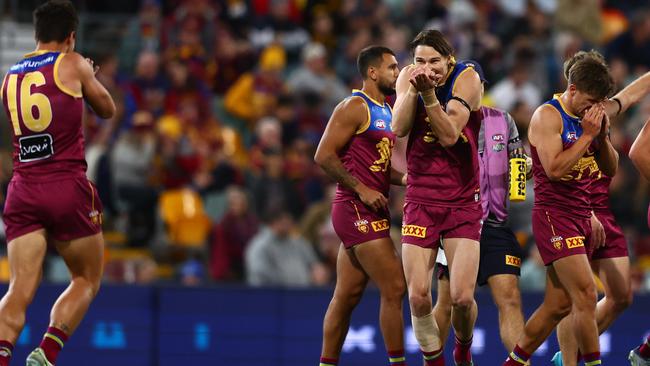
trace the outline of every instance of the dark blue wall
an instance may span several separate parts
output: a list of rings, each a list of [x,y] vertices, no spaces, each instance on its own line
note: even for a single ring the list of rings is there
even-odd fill
[[[104,286],[83,323],[68,343],[59,360],[60,365],[125,366],[219,365],[238,366],[249,366],[261,364],[268,366],[302,366],[317,365],[321,342],[322,318],[331,295],[331,290],[257,290],[235,287],[193,288],[161,288]],[[370,290],[356,309],[340,365],[387,365],[381,335],[378,328],[378,293]],[[630,348],[637,345],[650,329],[650,296],[636,297],[634,304],[601,339],[604,364],[623,365]],[[507,353],[501,344],[498,332],[498,316],[488,292],[478,292],[479,313],[473,351],[478,365],[500,365]],[[39,291],[28,312],[27,325],[19,340],[14,356],[15,361],[22,360],[31,349],[37,345],[48,322],[49,308],[63,288],[55,286],[44,286]],[[553,335],[532,360],[534,364],[546,364],[558,347]],[[408,364],[421,366],[418,348],[409,327],[406,332]],[[529,295],[524,296],[525,314],[529,315],[541,301],[541,295]],[[410,324],[408,312],[405,311],[406,324]]]

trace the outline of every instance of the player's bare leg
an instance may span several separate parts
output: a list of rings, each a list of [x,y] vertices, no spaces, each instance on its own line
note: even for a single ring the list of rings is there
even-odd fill
[[[522,362],[528,361],[531,355],[544,341],[551,333],[557,324],[566,316],[570,313],[572,304],[570,299],[566,291],[559,280],[556,270],[553,266],[548,266],[547,270],[545,295],[542,303],[527,321],[525,325],[523,334],[520,338],[503,366],[515,365],[520,366]]]
[[[605,296],[598,302],[596,312],[596,318],[599,334],[602,334],[625,309],[631,304],[633,295],[631,290],[630,279],[630,266],[628,257],[613,258],[601,259],[592,261],[592,268],[594,272],[598,273],[605,290]],[[573,366],[577,365],[578,359],[578,345],[576,341],[575,333],[568,318],[562,320],[558,326],[557,333],[564,366]]]
[[[391,364],[398,364],[405,362],[404,353],[404,337],[403,302],[406,286],[401,261],[390,238],[384,238],[355,246],[352,250],[364,271],[377,286],[380,292],[380,326]]]
[[[454,351],[454,357],[456,364],[471,364],[471,356],[470,351],[473,335],[473,330],[478,311],[474,296],[480,257],[480,251],[479,242],[463,238],[450,238],[444,240],[445,252],[449,263],[450,279],[450,293],[452,304],[452,323],[456,338],[456,345]]]
[[[25,314],[27,306],[31,303],[42,277],[42,266],[47,247],[45,231],[41,229],[21,236],[8,243],[8,257],[10,269],[10,279],[8,291],[0,302],[0,339],[14,344],[23,328],[25,321]]]
[[[83,318],[90,304],[99,290],[103,269],[104,240],[102,234],[102,233],[66,242],[55,242],[56,249],[66,263],[71,275],[71,282],[67,289],[62,293],[53,306],[51,313],[50,326],[54,326],[64,331],[69,335],[73,333]]]
[[[411,318],[414,334],[422,350],[426,365],[431,366],[444,365],[442,346],[438,327],[432,309],[432,300],[431,289],[433,272],[437,250],[428,249],[405,243],[402,247],[402,258],[408,291]]]
[[[337,258],[337,274],[334,294],[326,312],[323,323],[323,342],[321,354],[321,363],[326,363],[337,364],[342,347],[348,330],[352,311],[360,301],[368,281],[368,277],[351,253],[347,252],[345,248],[341,243]]]
[[[67,339],[76,329],[82,320],[99,289],[103,270],[103,263],[104,243],[102,233],[69,241],[55,241],[55,247],[65,262],[71,275],[71,283],[59,297],[52,308],[50,316],[50,324],[39,347],[28,358],[28,365],[37,365],[46,364],[45,359],[51,364],[55,364],[58,354]]]
[[[599,351],[598,332],[595,316],[597,295],[594,282],[588,260],[586,255],[576,255],[558,259],[547,269],[547,286],[544,301],[526,324],[523,337],[515,348],[515,356],[526,361],[530,356],[543,342],[562,319],[570,313],[580,349],[585,349],[585,358],[600,357]],[[504,365],[517,364],[511,362],[512,354]],[[568,311],[568,304],[572,305]]]
[[[497,307],[499,316],[499,325],[501,340],[507,350],[512,350],[516,344],[524,329],[524,319],[522,311],[521,296],[519,288],[517,275],[507,274],[494,275],[489,277],[487,282],[492,294],[492,297]]]
[[[444,276],[438,279],[437,294],[437,299],[433,311],[436,322],[439,328],[441,343],[444,346],[448,338],[451,325],[451,317],[452,305],[450,291],[450,284],[448,276]]]

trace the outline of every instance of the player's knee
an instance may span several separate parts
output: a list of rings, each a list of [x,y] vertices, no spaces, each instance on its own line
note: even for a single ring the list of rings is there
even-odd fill
[[[495,299],[496,304],[499,312],[502,313],[508,313],[514,311],[520,311],[521,307],[521,300],[519,292],[512,290],[514,291],[509,291],[505,293],[499,298]]]
[[[613,303],[614,311],[618,313],[621,313],[631,305],[633,301],[633,295],[631,291],[628,291],[628,293],[624,295],[620,296],[617,296],[612,299]]]
[[[452,307],[459,310],[463,311],[468,310],[473,306],[474,300],[473,293],[470,291],[464,291],[453,294],[451,298],[452,302]]]
[[[426,293],[419,293],[415,292],[409,294],[409,300],[410,306],[413,312],[417,314],[427,314],[431,312],[432,306],[432,302],[431,297],[426,295]]]
[[[597,292],[595,284],[589,284],[582,287],[576,291],[574,297],[573,302],[573,306],[579,311],[591,311],[595,312],[597,301]]]
[[[99,290],[101,282],[100,279],[94,279],[82,277],[77,277],[73,279],[73,283],[81,287],[84,291],[86,296],[92,299],[96,296]]]
[[[363,291],[350,291],[350,292],[335,294],[332,300],[332,304],[338,307],[345,309],[346,311],[350,311],[355,308],[360,301],[363,295]]]
[[[558,302],[553,304],[548,307],[550,315],[556,322],[560,321],[570,314],[572,310],[572,302],[567,299],[567,301]]]
[[[394,280],[387,284],[383,285],[380,289],[381,294],[381,298],[385,301],[401,303],[403,299],[406,292],[406,286],[403,280]]]

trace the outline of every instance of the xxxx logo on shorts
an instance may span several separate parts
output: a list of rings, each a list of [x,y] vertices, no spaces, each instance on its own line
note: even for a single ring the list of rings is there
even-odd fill
[[[386,230],[388,230],[390,227],[389,223],[387,219],[382,219],[384,220],[375,221],[371,222],[371,224],[373,231],[378,232]]]
[[[565,240],[568,248],[570,249],[584,246],[584,237],[580,236],[581,237],[574,237],[568,238]]]
[[[361,233],[367,234],[369,231],[368,221],[364,219],[356,220],[354,224]]]
[[[426,227],[423,227],[415,225],[404,225],[402,228],[402,235],[405,236],[411,236],[421,238],[425,238],[426,236]]]
[[[517,257],[509,255],[506,255],[505,257],[505,261],[506,265],[508,265],[516,267],[520,267],[521,265],[521,259]]]

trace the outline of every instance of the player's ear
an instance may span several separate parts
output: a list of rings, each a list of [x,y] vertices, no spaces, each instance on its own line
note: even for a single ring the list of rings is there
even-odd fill
[[[65,43],[66,44],[68,48],[68,52],[70,52],[74,51],[74,47],[76,42],[76,31],[72,31],[68,37],[66,38]]]
[[[568,89],[569,93],[572,97],[575,96],[576,92],[577,92],[577,88],[576,88],[575,84],[569,84]]]
[[[378,77],[377,70],[374,66],[369,66],[367,70],[367,72],[368,78],[374,81],[376,81]]]

